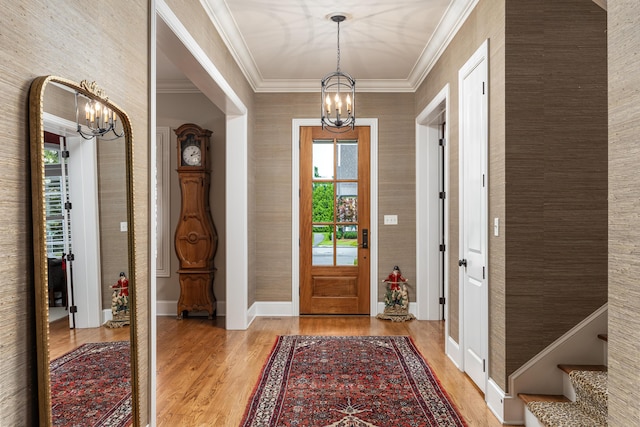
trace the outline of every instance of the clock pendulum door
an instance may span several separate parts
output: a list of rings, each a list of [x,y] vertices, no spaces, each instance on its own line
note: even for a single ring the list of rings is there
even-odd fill
[[[176,129],[178,154],[178,173],[181,191],[181,211],[175,234],[175,248],[180,264],[179,270],[180,294],[177,307],[178,320],[182,318],[185,312],[194,311],[207,311],[209,319],[212,319],[216,309],[216,302],[213,290],[213,284],[216,270],[214,260],[217,249],[218,237],[211,215],[209,202],[210,170],[208,158],[210,131],[193,124],[185,124]]]

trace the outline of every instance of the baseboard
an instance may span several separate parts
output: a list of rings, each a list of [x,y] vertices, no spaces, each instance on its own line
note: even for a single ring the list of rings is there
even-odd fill
[[[445,345],[445,352],[447,356],[455,365],[458,369],[462,371],[463,363],[461,349],[458,343],[451,338],[453,337],[448,336]]]
[[[177,301],[157,300],[156,303],[156,316],[177,316]],[[226,303],[223,301],[216,301],[216,316],[226,316]],[[203,315],[207,315],[207,313],[202,311]],[[196,313],[195,315],[197,316],[200,314]]]
[[[113,315],[111,309],[103,309],[102,312],[102,319],[101,323],[102,325],[108,321],[113,319]]]
[[[486,402],[488,407],[491,411],[502,424],[513,425],[524,425],[523,412],[524,406],[522,401],[519,398],[507,395],[493,379],[489,378],[487,386],[487,390],[485,396]]]
[[[288,317],[293,316],[293,303],[286,301],[262,301],[260,302],[256,302],[252,305],[255,307],[255,315],[259,317],[284,316]]]

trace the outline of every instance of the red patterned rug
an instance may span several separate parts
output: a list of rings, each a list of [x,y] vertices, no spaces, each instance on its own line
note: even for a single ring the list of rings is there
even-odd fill
[[[386,427],[467,426],[426,362],[409,337],[401,336],[334,337],[312,336],[279,336],[266,364],[244,415],[242,426],[265,427],[287,426],[305,427],[316,426],[339,427]]]
[[[120,427],[130,425],[132,418],[130,350],[129,342],[119,341],[117,342],[93,343],[85,344],[51,362],[51,387],[52,417],[54,426],[111,426]]]

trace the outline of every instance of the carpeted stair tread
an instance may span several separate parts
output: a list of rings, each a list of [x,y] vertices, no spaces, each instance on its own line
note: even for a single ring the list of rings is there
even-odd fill
[[[606,424],[608,411],[607,408],[608,403],[607,372],[599,371],[574,370],[569,375],[576,393],[576,401],[581,407],[584,412],[601,423]]]
[[[582,371],[600,371],[607,372],[607,366],[603,365],[591,365],[569,364],[558,364],[558,368],[562,370],[568,374],[575,370]]]
[[[536,401],[555,402],[568,402],[570,401],[566,396],[562,395],[538,394],[533,394],[519,393],[518,396],[525,404]]]
[[[537,417],[539,421],[547,427],[603,427],[608,425],[603,423],[585,413],[577,402],[552,402],[534,401],[527,404],[527,407],[531,413]]]

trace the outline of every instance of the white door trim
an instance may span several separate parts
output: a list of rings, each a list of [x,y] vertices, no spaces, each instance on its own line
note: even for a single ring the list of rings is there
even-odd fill
[[[484,259],[485,275],[481,304],[484,315],[481,320],[482,337],[480,337],[484,354],[482,355],[485,361],[484,384],[477,384],[484,392],[487,388],[489,359],[488,334],[488,295],[489,281],[487,220],[488,216],[488,107],[489,80],[488,69],[489,65],[488,38],[480,46],[459,71],[459,79],[458,83],[459,93],[459,187],[460,191],[459,198],[459,236],[460,260],[467,256],[462,252],[464,247],[464,198],[462,193],[464,178],[463,167],[465,154],[462,149],[464,144],[463,119],[462,109],[465,101],[465,94],[463,88],[463,80],[478,66],[484,67],[485,81],[484,91],[487,95],[483,99],[486,115],[484,125],[484,144],[481,148],[483,152],[481,161],[485,179],[485,183],[481,196],[481,206],[484,223],[481,244],[484,248]],[[459,278],[459,338],[460,350],[463,355],[461,360],[463,371],[467,371],[464,354],[466,353],[464,325],[465,309],[464,274],[461,267]]]
[[[370,299],[370,315],[375,317],[378,313],[378,305],[377,301],[378,289],[378,238],[377,234],[378,226],[378,119],[357,118],[356,126],[367,126],[371,127],[370,138],[370,229],[369,233],[370,279],[371,284]],[[299,283],[300,268],[299,263],[299,210],[300,148],[299,143],[300,127],[307,126],[320,126],[319,118],[311,119],[292,119],[292,192],[291,196],[292,204],[292,298],[291,316],[298,316],[300,312]]]
[[[417,318],[421,320],[440,320],[440,310],[439,297],[448,297],[449,275],[449,264],[445,261],[444,282],[444,295],[441,295],[439,274],[441,269],[439,261],[439,250],[438,246],[440,238],[439,219],[439,204],[438,149],[439,129],[434,129],[432,123],[439,118],[444,110],[446,125],[444,139],[448,142],[449,130],[449,84],[442,89],[416,118],[416,292]],[[444,177],[444,191],[448,194],[449,184],[448,164],[449,154],[449,144],[445,144],[444,151],[445,172]],[[445,226],[444,235],[445,248],[449,248],[449,229]],[[445,220],[449,215],[449,201],[445,197]],[[445,336],[448,336],[448,316],[445,314]]]

